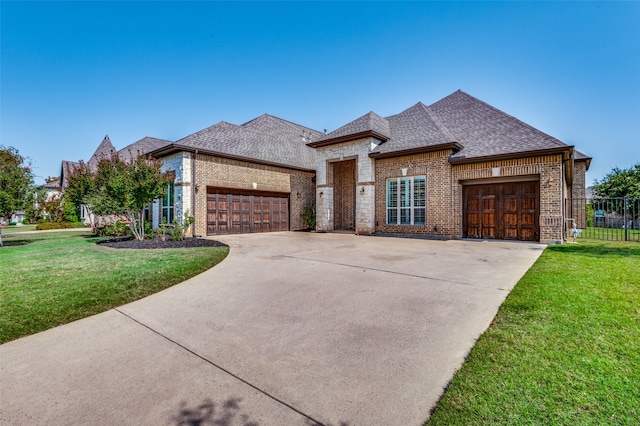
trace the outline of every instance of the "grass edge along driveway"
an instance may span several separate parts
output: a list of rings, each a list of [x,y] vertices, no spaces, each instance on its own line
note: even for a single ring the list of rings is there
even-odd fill
[[[482,335],[443,395],[427,425],[484,424],[635,424],[640,417],[640,296],[640,244],[596,241],[581,241],[577,244],[549,246],[534,265],[519,282],[503,304],[490,328]]]
[[[62,231],[7,237],[5,241],[28,241],[27,245],[0,247],[0,344],[93,315],[147,296],[181,282],[214,266],[225,258],[228,253],[228,247],[217,247],[147,250],[114,249],[95,244],[97,238],[89,238],[84,231]]]

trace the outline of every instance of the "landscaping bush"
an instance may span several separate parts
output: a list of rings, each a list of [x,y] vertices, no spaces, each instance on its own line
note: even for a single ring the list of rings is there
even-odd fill
[[[22,222],[23,225],[29,225],[31,223],[29,219],[24,219]]]
[[[308,229],[314,230],[316,226],[316,207],[315,200],[304,205],[300,216],[303,223]]]
[[[83,227],[87,226],[82,222],[41,222],[36,225],[36,230],[41,230],[62,229],[66,229]]]
[[[127,236],[131,235],[131,231],[128,225],[123,221],[119,221],[107,226],[96,228],[95,233],[100,236],[111,236],[118,237]]]

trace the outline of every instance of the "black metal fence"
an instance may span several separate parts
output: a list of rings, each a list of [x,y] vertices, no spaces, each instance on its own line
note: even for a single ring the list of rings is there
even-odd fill
[[[602,240],[635,241],[640,242],[640,198],[632,198],[622,197],[620,198],[566,199],[565,212],[566,216],[565,223],[566,238],[586,238]]]

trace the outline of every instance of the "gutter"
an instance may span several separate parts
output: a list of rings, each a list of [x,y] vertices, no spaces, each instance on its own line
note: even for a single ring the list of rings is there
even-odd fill
[[[307,172],[311,172],[315,173],[316,169],[311,169],[295,166],[273,162],[230,154],[211,150],[205,150],[183,145],[174,144],[149,152],[148,154],[155,158],[160,158],[178,152],[187,152],[213,156],[234,160],[257,164],[283,168]]]
[[[512,159],[561,154],[563,154],[563,159],[568,159],[573,152],[574,146],[566,146],[564,147],[560,147],[537,150],[492,155],[476,157],[449,157],[449,163],[453,165],[458,164],[467,164]]]

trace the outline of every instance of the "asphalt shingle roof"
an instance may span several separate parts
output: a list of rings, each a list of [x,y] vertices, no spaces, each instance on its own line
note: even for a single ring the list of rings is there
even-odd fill
[[[307,142],[319,139],[322,133],[268,114],[265,114],[241,125],[236,125],[224,121],[197,132],[177,141],[175,145],[182,147],[187,147],[239,158],[305,169],[315,169],[315,153],[313,149],[306,146]]]
[[[116,152],[116,151],[109,138],[108,135],[106,135],[88,162],[89,166],[93,169],[97,168],[98,163],[103,159],[110,158],[112,154]]]
[[[428,107],[431,112],[464,148],[455,154],[452,158],[471,158],[568,147],[566,144],[495,108],[459,90]]]
[[[470,159],[556,149],[569,148],[566,144],[557,139],[462,91],[458,91],[428,106],[420,102],[398,114],[383,118],[371,112],[345,125],[322,137],[317,145],[321,146],[324,140],[326,144],[349,140],[349,135],[356,139],[362,131],[379,129],[383,126],[387,126],[381,133],[389,136],[388,140],[384,141],[372,151],[372,155],[387,155],[426,148],[448,145],[457,147],[451,159]],[[588,159],[583,153],[576,153],[576,158]]]
[[[133,143],[118,151],[119,158],[125,161],[129,161],[138,157],[149,153],[150,152],[168,145],[172,143],[171,141],[150,137],[147,136]]]
[[[394,116],[387,117],[388,122],[390,123],[391,137],[388,142],[380,145],[374,152],[379,153],[385,153],[399,151],[404,151],[429,146],[438,145],[456,141],[453,137],[434,117],[426,106],[421,103],[419,103]]]
[[[317,142],[327,141],[335,139],[339,139],[345,136],[361,134],[361,133],[370,132],[375,134],[383,140],[387,140],[391,136],[390,128],[390,124],[388,120],[373,112],[370,112],[362,116],[327,134],[322,136]]]

